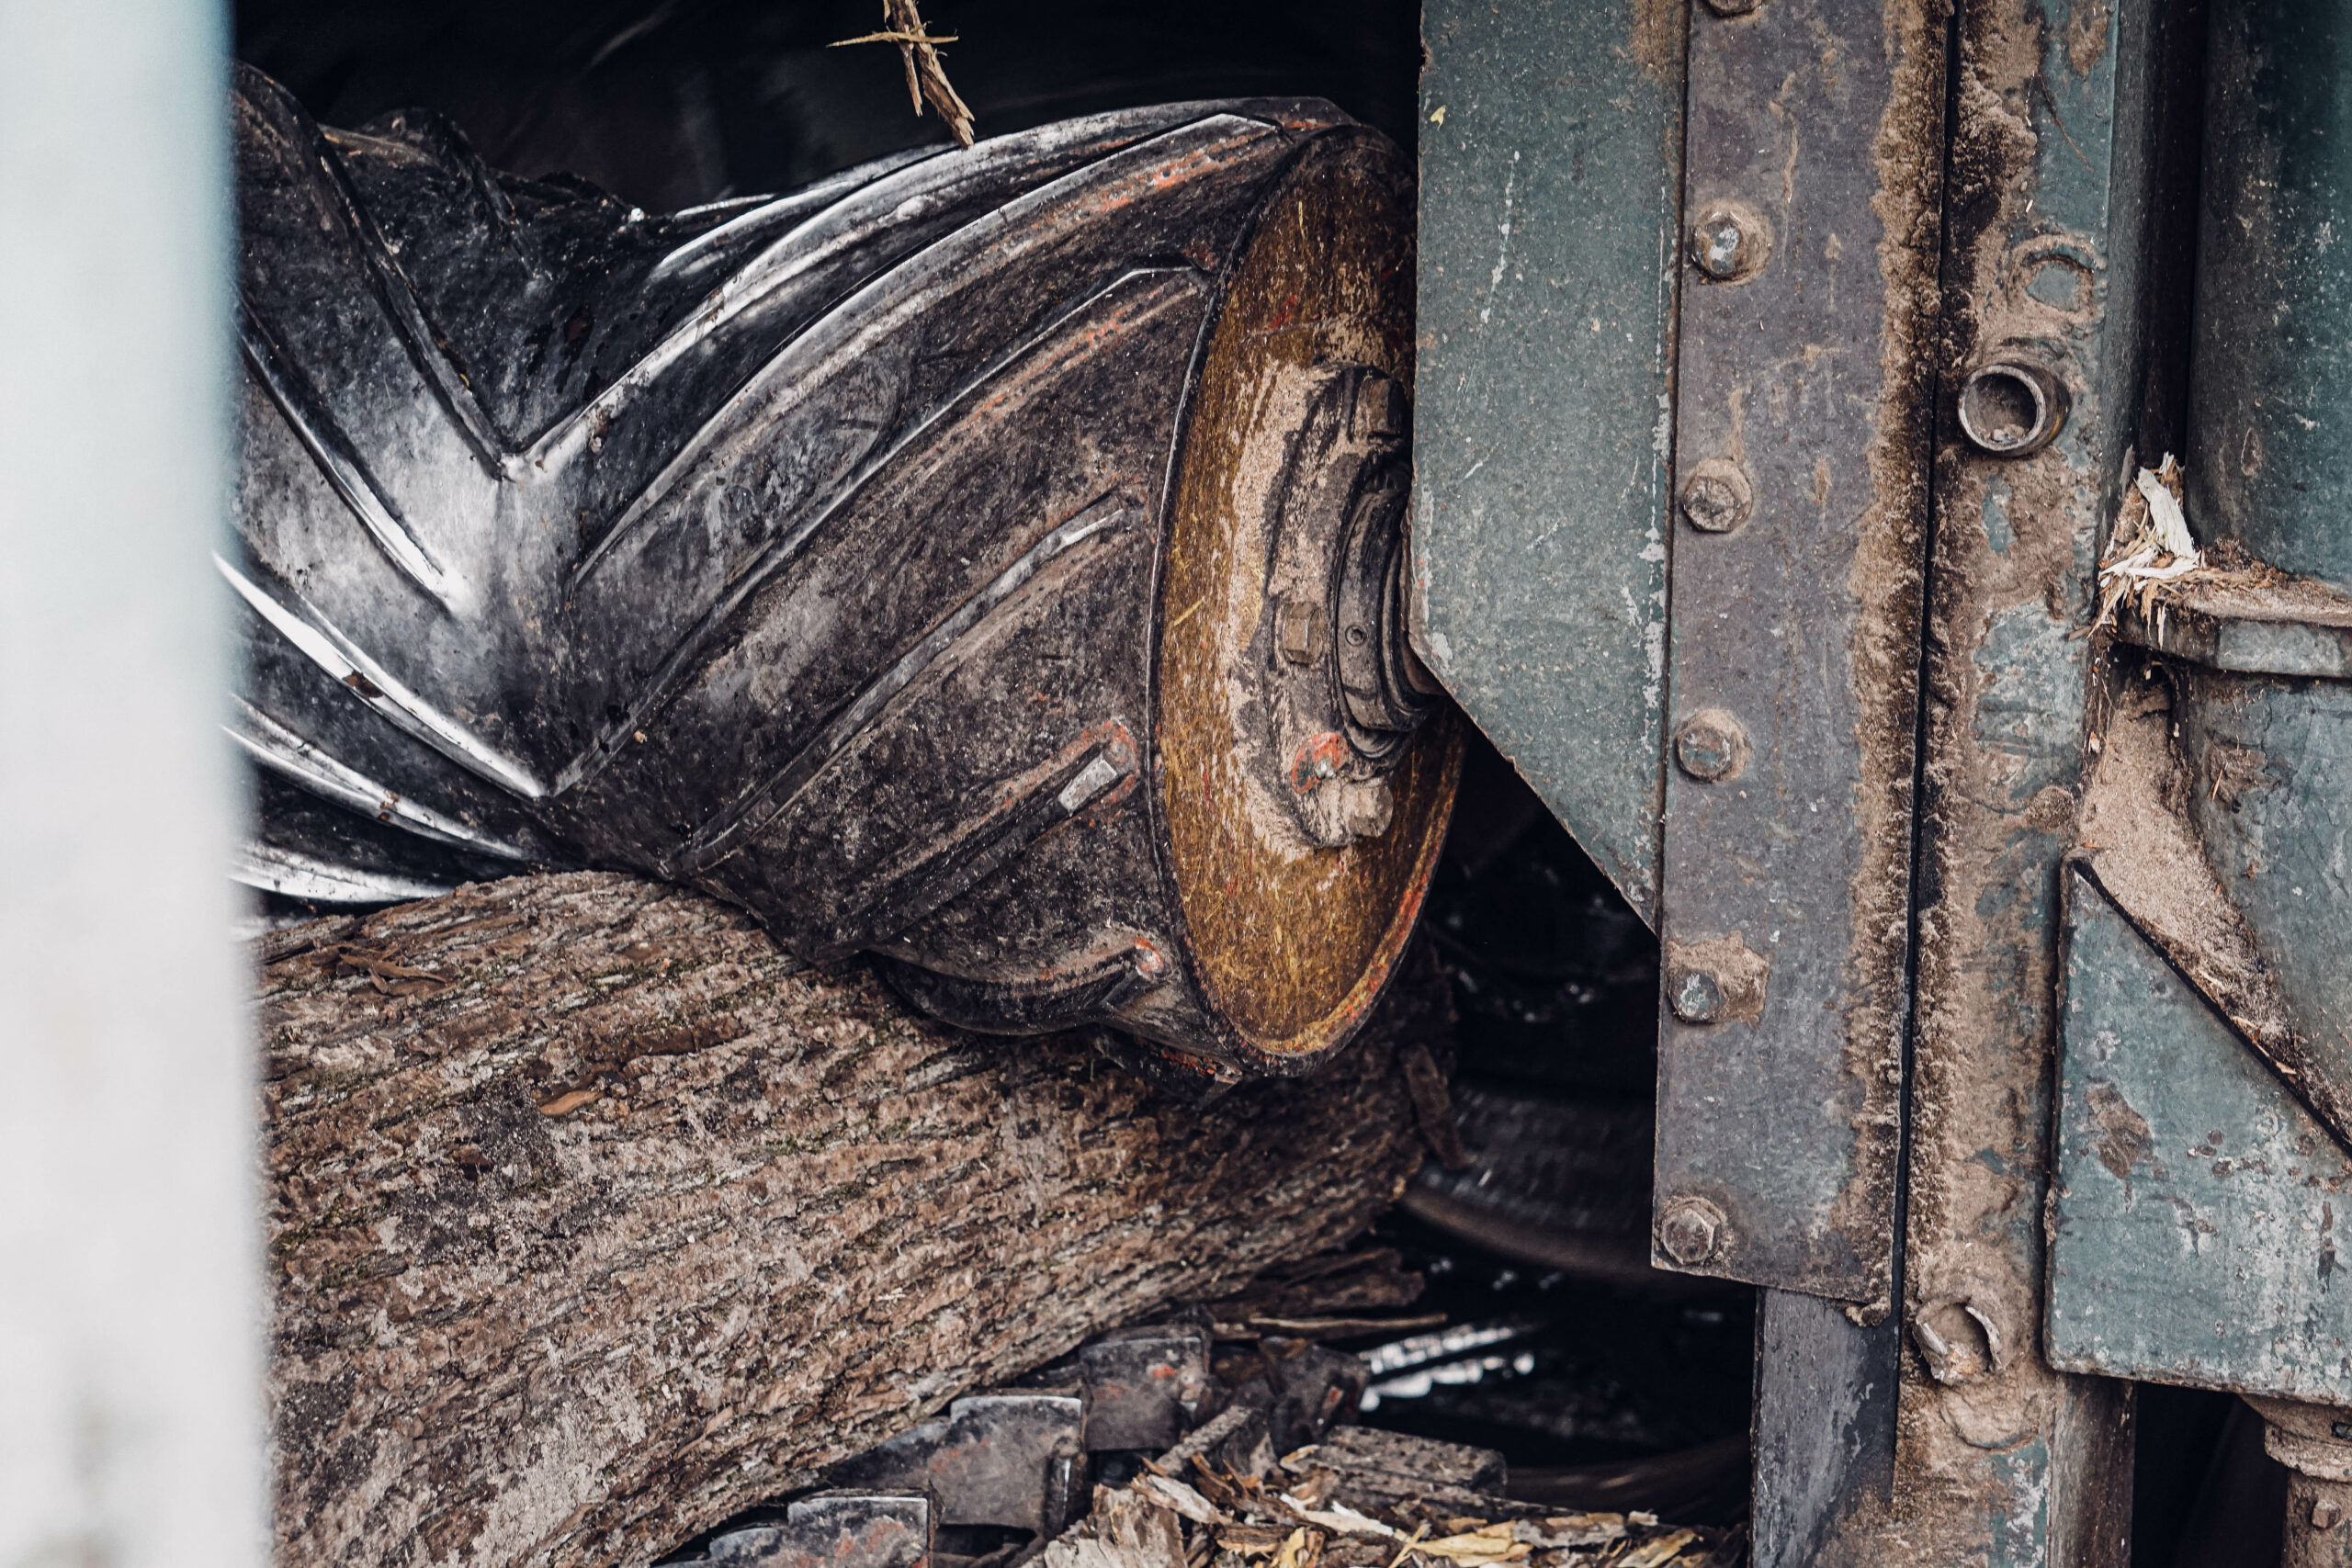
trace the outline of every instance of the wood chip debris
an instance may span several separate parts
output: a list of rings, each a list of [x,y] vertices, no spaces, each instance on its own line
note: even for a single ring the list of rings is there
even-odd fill
[[[1349,1478],[1328,1468],[1329,1445],[1297,1450],[1257,1474],[1211,1463],[1202,1451],[1214,1444],[1186,1444],[1152,1462],[1125,1487],[1096,1489],[1092,1512],[1048,1548],[1044,1568],[1724,1568],[1745,1560],[1741,1532],[1667,1527],[1646,1513],[1563,1513],[1539,1516],[1532,1506],[1485,1497],[1497,1516],[1459,1512],[1459,1504],[1483,1500],[1434,1480],[1428,1494],[1371,1513],[1329,1498],[1351,1488]],[[1157,1516],[1164,1524],[1143,1529],[1141,1516]]]
[[[947,79],[935,46],[956,40],[956,35],[929,35],[919,11],[917,0],[884,0],[885,25],[882,30],[836,41],[831,48],[876,42],[896,43],[901,54],[906,84],[916,117],[921,118],[926,100],[939,114],[960,146],[968,149],[974,145],[974,117]]]
[[[1657,1568],[1675,1558],[1697,1539],[1697,1531],[1683,1529],[1657,1538],[1637,1548],[1617,1561],[1615,1568]]]
[[[2141,468],[2122,501],[2098,574],[2100,606],[2093,629],[2108,626],[2119,605],[2131,601],[2144,619],[2163,615],[2163,597],[2207,564],[2188,526],[2182,503],[2185,492],[2182,472],[2176,458],[2167,453],[2156,469]]]
[[[1136,1479],[1135,1485],[1151,1502],[1171,1509],[1189,1520],[1206,1525],[1231,1523],[1227,1517],[1192,1487],[1180,1481],[1156,1474],[1148,1473]]]

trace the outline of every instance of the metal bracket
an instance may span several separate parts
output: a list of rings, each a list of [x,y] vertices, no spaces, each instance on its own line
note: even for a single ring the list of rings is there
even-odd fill
[[[789,1504],[784,1521],[755,1523],[713,1537],[700,1557],[673,1566],[682,1568],[691,1563],[758,1565],[762,1568],[925,1568],[932,1557],[936,1533],[937,1506],[928,1492],[846,1490],[822,1492]]]
[[[1110,1336],[1083,1347],[1077,1357],[1089,1398],[1084,1447],[1090,1451],[1122,1450],[1167,1450],[1192,1427],[1209,1387],[1211,1346],[1205,1330],[1190,1325],[1141,1328]]]
[[[1865,0],[1777,0],[1736,18],[1692,7],[1683,208],[1689,217],[1676,407],[1679,516],[1668,570],[1672,604],[1662,928],[1669,1011],[1662,1021],[1655,1196],[1658,1265],[1871,1304],[1890,1292],[1927,447],[1926,403],[1911,355],[1897,353],[1905,293],[1933,279],[1932,236],[1887,232],[1882,186],[1909,176],[1881,165],[1878,139],[1917,88],[1887,11]]]
[[[998,1392],[956,1400],[945,1418],[923,1424],[833,1468],[831,1480],[838,1485],[911,1489],[927,1487],[939,1498],[941,1524],[992,1525],[1057,1535],[1084,1501],[1086,1399],[1083,1388]]]

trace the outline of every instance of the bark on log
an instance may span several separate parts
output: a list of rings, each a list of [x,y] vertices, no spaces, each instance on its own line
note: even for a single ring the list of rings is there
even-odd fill
[[[800,973],[741,914],[694,896],[616,874],[522,877],[358,919],[322,921],[265,939],[259,1015],[266,1056],[267,1220],[275,1283],[271,1387],[278,1562],[380,1566],[639,1562],[944,1406],[1168,1300],[1218,1294],[1265,1265],[1340,1243],[1396,1197],[1422,1153],[1394,1048],[1406,1005],[1315,1078],[1253,1085],[1198,1109],[1148,1088],[1073,1040],[968,1036],[909,1014],[864,971]]]

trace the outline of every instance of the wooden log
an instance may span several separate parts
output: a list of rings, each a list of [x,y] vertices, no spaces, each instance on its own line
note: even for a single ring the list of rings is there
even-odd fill
[[[693,895],[616,874],[522,877],[376,914],[279,931],[261,942],[267,1220],[275,1292],[270,1391],[278,1562],[374,1568],[639,1562],[939,1409],[953,1396],[1021,1371],[1162,1302],[1225,1292],[1263,1266],[1341,1243],[1394,1199],[1422,1156],[1395,1042],[1428,1024],[1403,1001],[1318,1077],[1250,1085],[1198,1108],[1150,1089],[1072,1038],[967,1035],[909,1013],[863,969],[801,970],[740,913]]]

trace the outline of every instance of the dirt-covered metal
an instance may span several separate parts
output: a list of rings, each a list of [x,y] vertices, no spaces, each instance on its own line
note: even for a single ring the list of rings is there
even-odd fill
[[[1675,766],[1668,771],[1662,919],[1668,1002],[1661,1034],[1656,1196],[1660,1263],[1883,1307],[1892,1287],[1919,611],[1928,442],[1928,374],[1941,120],[1941,38],[1922,15],[1840,0],[1776,0],[1747,17],[1692,13],[1683,209],[1689,216],[1675,412],[1675,458],[1686,495],[1729,468],[1753,498],[1736,529],[1703,508],[1675,531],[1668,690]],[[1713,1244],[1700,1248],[1667,1223],[1702,1201],[1724,1217]]]
[[[2352,1173],[2352,1155],[2290,1094],[2276,1074],[2240,1042],[2229,1021],[2128,919],[2089,873],[2077,871],[2070,889],[2055,1179],[2049,1217],[2052,1239],[2047,1347],[2052,1362],[2069,1371],[2207,1386],[2332,1404],[2352,1403],[2345,1350],[2352,1342],[2352,1312],[2336,1282],[2340,1196]]]

